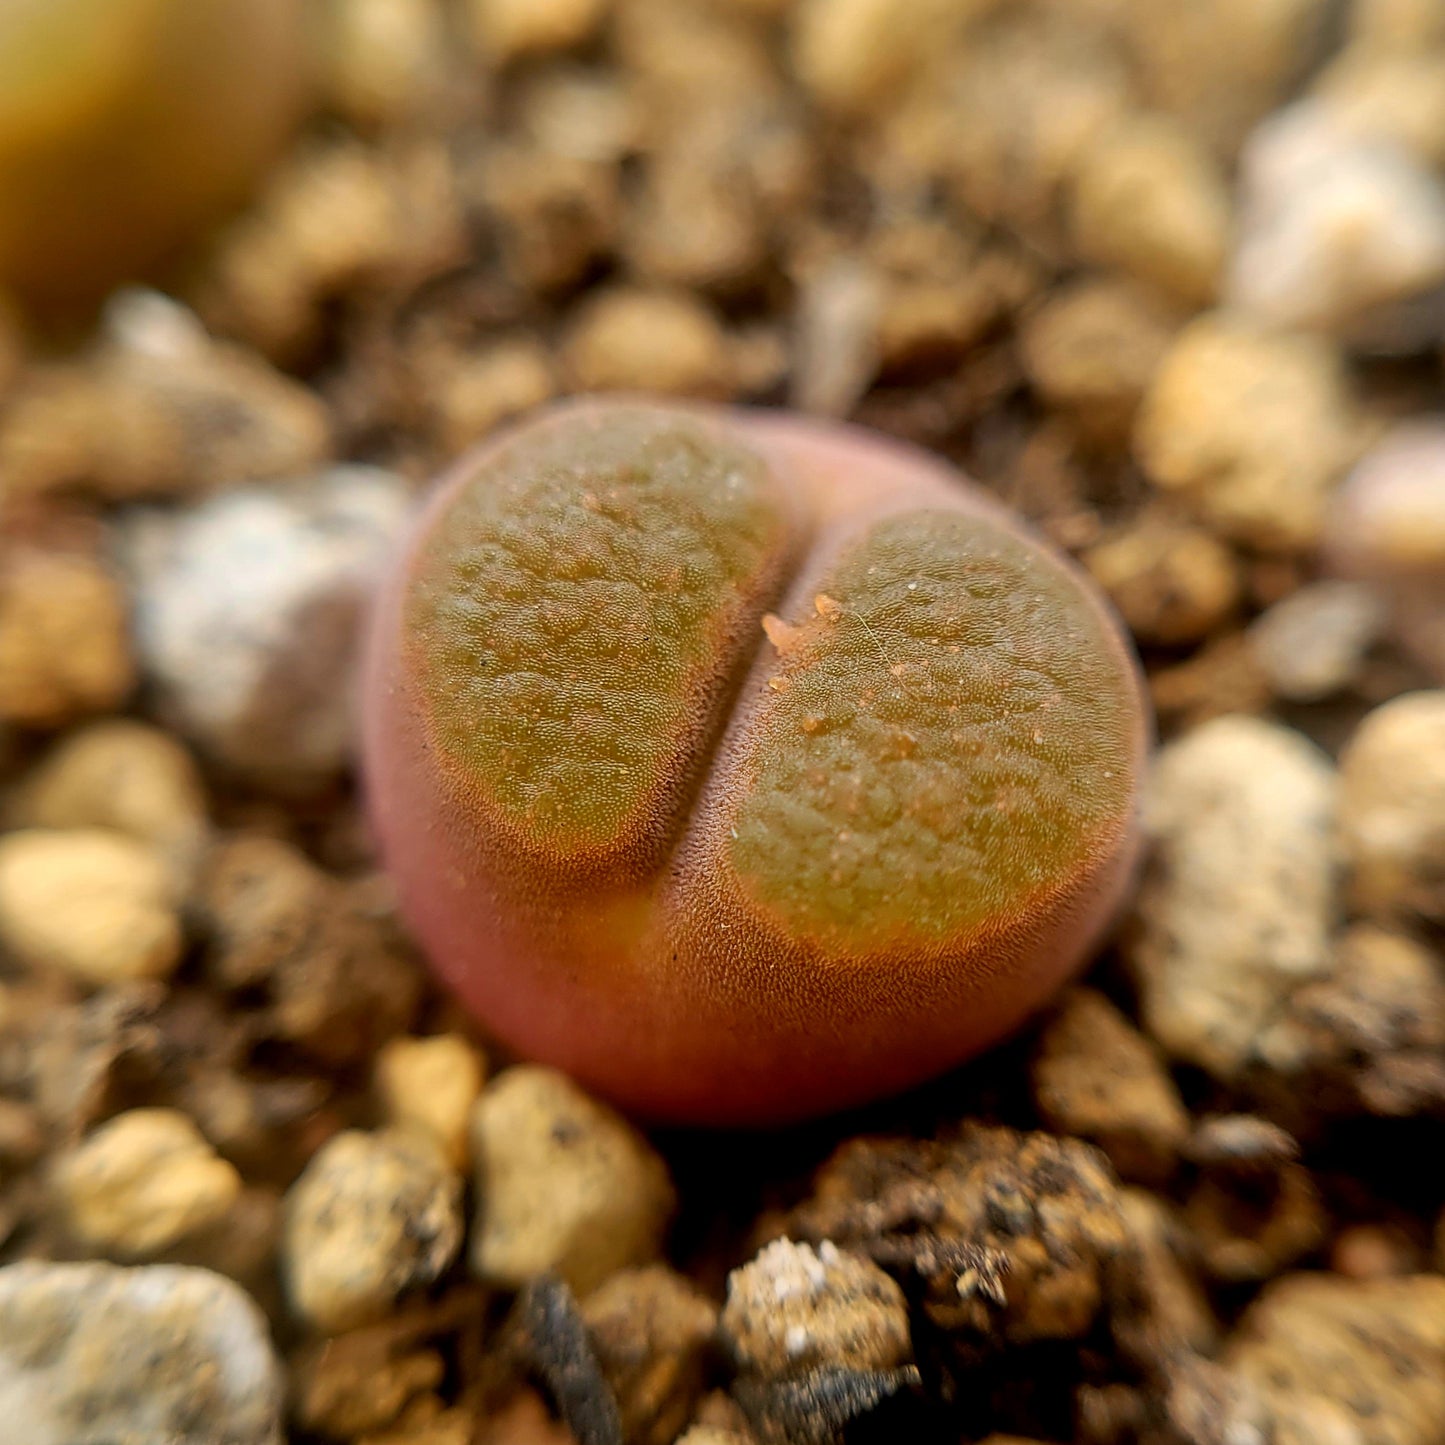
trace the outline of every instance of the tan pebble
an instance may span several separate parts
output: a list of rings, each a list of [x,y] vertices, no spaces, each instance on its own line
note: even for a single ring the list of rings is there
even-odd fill
[[[199,771],[188,751],[170,734],[148,724],[126,719],[99,721],[66,737],[27,778],[16,807],[17,820],[25,826],[55,829],[109,828],[150,844],[180,865],[193,860],[208,830],[207,804]]]
[[[1159,756],[1144,805],[1144,828],[1153,845],[1155,867],[1136,904],[1140,923],[1131,948],[1146,1029],[1173,1054],[1228,1080],[1254,1059],[1261,1030],[1295,988],[1331,967],[1329,936],[1335,910],[1337,781],[1331,761],[1299,732],[1257,719],[1232,715],[1206,723],[1168,745]]]
[[[333,105],[350,121],[365,126],[392,126],[425,112],[441,98],[448,76],[448,32],[443,7],[434,0],[341,0],[325,11],[327,27],[323,52],[326,88]]]
[[[37,969],[54,968],[92,986],[168,976],[179,961],[183,942],[170,871],[158,853],[147,844],[104,830],[21,830],[0,839],[0,942],[24,965]]]
[[[637,390],[682,395],[725,396],[731,392],[731,368],[725,332],[712,312],[695,298],[680,292],[616,289],[595,294],[582,308],[569,329],[561,357],[574,384],[581,390]]]
[[[1349,39],[1367,47],[1387,50],[1406,49],[1445,42],[1445,8],[1436,0],[1353,0],[1349,13]]]
[[[373,1134],[350,1129],[333,1137],[314,1157],[286,1195],[281,1260],[282,1272],[290,1305],[297,1315],[321,1332],[334,1333],[381,1319],[406,1290],[430,1285],[449,1267],[462,1241],[461,1182],[429,1140],[411,1135]]]
[[[1123,1178],[1157,1184],[1168,1178],[1190,1130],[1190,1118],[1159,1053],[1102,994],[1084,987],[1071,990],[1043,1029],[1031,1072],[1036,1102],[1044,1123],[1057,1132],[1077,1136],[1099,1146]]]
[[[548,1270],[556,1271],[582,1297],[617,1270],[654,1259],[660,1252],[663,1234],[676,1202],[667,1168],[642,1135],[610,1108],[591,1098],[559,1071],[524,1065],[505,1071],[484,1090],[472,1114],[472,1148],[476,1177],[477,1211],[471,1238],[471,1267],[483,1279],[511,1289]]]
[[[1162,1335],[1169,1346],[1181,1345],[1204,1354],[1212,1353],[1218,1341],[1219,1327],[1203,1290],[1191,1267],[1192,1242],[1169,1204],[1157,1194],[1131,1187],[1120,1192],[1120,1202],[1133,1244],[1138,1251],[1141,1283],[1147,1298],[1148,1327]]]
[[[765,1247],[750,1263],[732,1271],[719,1326],[720,1338],[740,1371],[777,1380],[821,1367],[841,1367],[857,1371],[892,1369],[911,1360],[912,1350],[906,1305],[899,1285],[877,1266],[826,1241],[817,1247],[780,1238]]]
[[[47,728],[59,727],[78,717],[119,706],[133,689],[135,665],[127,631],[127,602],[117,577],[95,557],[80,549],[8,544],[0,538],[0,722]]]
[[[1367,583],[1327,579],[1305,585],[1272,606],[1248,628],[1249,642],[1274,694],[1289,701],[1317,701],[1343,690],[1357,677],[1368,651],[1384,632],[1387,609],[1378,591]]]
[[[1023,322],[1020,337],[1024,364],[1030,381],[1047,404],[1067,412],[1088,438],[1114,447],[1126,443],[1139,405],[1179,326],[1174,314],[1133,282],[1101,278],[1091,278],[1055,289],[1037,310]]]
[[[1149,479],[1163,491],[1177,494],[1226,537],[1265,550],[1291,552],[1311,549],[1321,538],[1328,499],[1340,476],[1357,454],[1364,439],[1338,351],[1324,341],[1304,336],[1272,334],[1224,313],[1208,313],[1184,328],[1159,369],[1137,417],[1134,451]]]
[[[1231,205],[1225,178],[1218,164],[1183,125],[1168,118],[1134,115],[1109,130],[1087,151],[1075,178],[1072,202],[1072,233],[1080,255],[1093,263],[1116,268],[1191,308],[1210,304],[1217,292],[1231,231]]]
[[[434,402],[442,442],[450,452],[459,451],[493,431],[499,423],[550,399],[557,391],[555,368],[545,348],[535,338],[520,336],[497,342],[483,351],[450,356],[437,378]]]
[[[473,1107],[485,1081],[486,1065],[481,1052],[460,1035],[452,1034],[425,1038],[401,1037],[389,1041],[378,1055],[375,1068],[375,1084],[385,1120],[392,1128],[419,1130],[435,1140],[455,1169],[465,1169],[469,1159],[469,1123]]]
[[[690,1417],[704,1387],[708,1355],[718,1319],[718,1308],[688,1280],[662,1265],[617,1272],[586,1299],[581,1312],[601,1368],[616,1397],[625,1438],[640,1445],[671,1445]]]
[[[812,97],[826,108],[844,112],[861,112],[899,86],[973,17],[987,9],[988,0],[805,0],[796,7],[790,56],[796,74]]]
[[[1445,856],[1445,689],[1403,694],[1368,714],[1341,754],[1341,829],[1351,872],[1351,894],[1358,907],[1371,914],[1416,913],[1433,920],[1445,919],[1445,879],[1440,862]]]
[[[610,0],[468,0],[467,12],[473,36],[482,54],[500,65],[522,56],[544,54],[569,49],[582,43],[595,33],[609,9]]]
[[[1360,1224],[1343,1229],[1333,1241],[1330,1253],[1330,1267],[1336,1273],[1357,1280],[1379,1279],[1411,1274],[1419,1267],[1419,1252],[1408,1238],[1400,1232],[1380,1225]]]
[[[149,1108],[126,1111],[95,1130],[79,1146],[57,1159],[51,1177],[53,1195],[69,1230],[83,1247],[132,1260],[152,1256],[224,1217],[241,1192],[241,1178],[233,1166],[217,1155],[189,1117],[173,1109]]]
[[[1083,559],[1089,572],[1104,589],[1136,637],[1147,642],[1168,645],[1197,642],[1223,624],[1239,605],[1241,588],[1239,569],[1231,551],[1206,530],[1167,519],[1145,515],[1130,529],[1091,548]]]

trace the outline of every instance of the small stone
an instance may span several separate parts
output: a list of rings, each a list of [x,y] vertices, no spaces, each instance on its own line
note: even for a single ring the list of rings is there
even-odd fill
[[[52,829],[111,829],[153,846],[180,870],[193,864],[209,831],[206,800],[200,773],[190,755],[172,735],[148,724],[128,719],[106,719],[66,736],[27,777],[15,807],[15,820],[22,826]]]
[[[1344,690],[1355,679],[1369,650],[1383,633],[1388,611],[1378,592],[1367,584],[1344,581],[1322,581],[1305,586],[1269,609],[1249,629],[1250,643],[1275,696],[1294,702],[1315,702]]]
[[[434,0],[343,0],[326,11],[327,32],[322,50],[328,96],[337,110],[353,123],[367,128],[397,125],[436,108],[445,93],[449,76],[448,53],[449,35],[442,7]]]
[[[0,469],[16,495],[79,489],[109,501],[159,496],[293,473],[321,462],[330,449],[330,426],[323,404],[308,390],[246,350],[211,340],[192,314],[156,292],[124,292],[111,303],[106,337],[94,352],[76,361],[35,369],[0,420]]]
[[[58,830],[30,829],[0,837],[0,941],[21,964],[33,969],[54,968],[92,988],[134,980],[167,977],[180,961],[183,939],[170,870],[153,847],[106,830]]]
[[[94,540],[85,529],[30,536],[19,528],[0,536],[0,723],[35,728],[58,728],[79,717],[120,706],[135,685],[135,666],[128,634],[127,601],[117,576],[102,560]]]
[[[1084,554],[1084,565],[1107,594],[1134,635],[1143,641],[1168,646],[1201,641],[1228,620],[1239,604],[1241,589],[1239,569],[1232,552],[1207,531],[1170,518],[1145,512],[1125,531],[1102,541]]]
[[[1178,121],[1134,114],[1105,132],[1085,154],[1075,178],[1072,200],[1072,232],[1079,253],[1085,260],[1117,269],[1188,307],[1204,307],[1215,299],[1226,257],[1233,218],[1226,181],[1216,161]]]
[[[553,53],[579,46],[598,30],[610,6],[610,0],[468,0],[467,12],[473,36],[481,53],[496,64],[503,65],[523,56]]]
[[[1445,11],[1436,0],[1353,0],[1349,13],[1349,34],[1352,42],[1374,49],[1392,50],[1445,43]]]
[[[1328,971],[1336,869],[1335,818],[1337,783],[1329,760],[1299,733],[1261,720],[1234,716],[1208,722],[1162,749],[1144,807],[1144,826],[1155,856],[1137,905],[1141,930],[1131,949],[1146,1029],[1172,1054],[1227,1080],[1240,1073],[1253,1057],[1260,1030],[1297,986]]]
[[[239,1287],[210,1271],[169,1266],[122,1268],[110,1265],[22,1262],[0,1269],[0,1413],[12,1438],[28,1445],[108,1445],[164,1441],[168,1445],[282,1445],[283,1380],[260,1309]]]
[[[414,965],[385,919],[376,915],[364,895],[319,870],[295,848],[269,837],[241,835],[216,846],[209,854],[196,901],[197,922],[206,943],[205,967],[213,983],[226,990],[260,990],[265,1005],[252,1016],[260,1032],[298,1046],[334,1066],[370,1062],[384,1041],[409,1027],[417,1000],[420,982]]]
[[[541,1067],[519,1066],[506,1070],[483,1091],[472,1115],[472,1149],[476,1172],[477,1213],[471,1239],[471,1265],[480,1278],[511,1289],[548,1270],[558,1272],[582,1298],[618,1269],[649,1262],[660,1252],[664,1230],[676,1204],[666,1167],[645,1139],[614,1111],[589,1097],[561,1073]]]
[[[867,1260],[841,1250],[826,1240],[816,1247],[782,1238],[766,1246],[750,1263],[731,1272],[719,1329],[724,1344],[739,1370],[768,1378],[785,1378],[828,1365],[858,1371],[887,1370],[910,1362],[912,1351],[906,1304],[901,1289],[889,1275]]]
[[[128,549],[135,590],[137,637],[145,669],[157,687],[159,708],[185,736],[254,782],[285,790],[305,790],[332,781],[349,759],[352,741],[351,684],[361,614],[381,564],[409,512],[408,492],[399,477],[374,468],[347,466],[281,487],[234,489],[180,515],[143,514],[134,520]]]
[[[1020,337],[1024,364],[1031,383],[1047,404],[1064,411],[1089,438],[1114,447],[1126,443],[1141,401],[1178,328],[1173,317],[1135,284],[1110,279],[1092,278],[1062,286],[1050,294],[1037,311],[1024,321]]]
[[[987,0],[806,0],[798,6],[793,25],[791,57],[794,71],[810,95],[826,109],[847,113],[862,113],[902,85],[927,60],[941,51],[969,20],[987,10]]]
[[[1201,518],[1228,538],[1267,551],[1297,552],[1312,549],[1321,538],[1329,494],[1358,451],[1361,437],[1339,356],[1326,342],[1305,336],[1269,334],[1233,316],[1212,312],[1187,325],[1164,360],[1141,409],[1135,431],[1135,454],[1150,480],[1163,491],[1178,494]]]
[[[86,1248],[124,1259],[140,1259],[155,1256],[189,1235],[223,1219],[240,1194],[241,1178],[233,1166],[220,1158],[186,1115],[168,1108],[134,1109],[113,1118],[54,1163],[51,1189],[71,1235]]]
[[[1242,205],[1238,243],[1231,263],[1228,288],[1230,302],[1269,326],[1323,329],[1347,336],[1368,328],[1374,313],[1432,291],[1445,282],[1445,188],[1426,167],[1390,141],[1349,134],[1319,102],[1301,102],[1272,117],[1251,138],[1241,158]],[[1433,308],[1421,312],[1419,342],[1428,342],[1438,330]],[[1395,344],[1412,345],[1407,329]]]
[[[615,289],[600,292],[586,302],[572,323],[563,346],[562,361],[576,388],[583,390],[621,390],[723,398],[731,392],[731,366],[725,334],[713,313],[694,297],[678,292]]]
[[[1330,1268],[1333,1273],[1359,1281],[1386,1279],[1416,1273],[1421,1267],[1421,1252],[1403,1231],[1372,1224],[1360,1224],[1345,1228],[1333,1240],[1330,1252]]]
[[[403,1037],[390,1040],[379,1053],[375,1067],[375,1085],[386,1124],[395,1130],[415,1130],[431,1138],[442,1150],[449,1163],[460,1172],[469,1164],[469,1132],[471,1113],[485,1081],[486,1065],[481,1052],[460,1035],[450,1034],[425,1038]]]
[[[661,1265],[618,1271],[590,1294],[580,1310],[601,1368],[616,1398],[625,1439],[633,1445],[671,1445],[691,1416],[704,1387],[708,1352],[718,1320],[718,1308],[689,1281]]]
[[[1187,1229],[1159,1195],[1140,1189],[1121,1190],[1120,1201],[1132,1240],[1139,1252],[1142,1285],[1148,1297],[1147,1328],[1161,1336],[1158,1346],[1166,1350],[1180,1346],[1204,1354],[1212,1353],[1218,1342],[1219,1327],[1200,1283],[1187,1263],[1194,1251]]]
[[[1369,713],[1341,754],[1340,824],[1351,875],[1351,895],[1358,907],[1371,915],[1416,914],[1435,921],[1445,920],[1445,689],[1404,694]]]
[[[1387,145],[1436,171],[1445,158],[1445,46],[1439,37],[1418,46],[1362,43],[1345,46],[1314,79],[1309,92],[1339,128],[1351,136]]]
[[[459,452],[495,430],[499,424],[551,399],[556,394],[557,381],[551,357],[535,338],[520,336],[498,341],[481,351],[449,355],[439,370],[434,398],[440,440],[449,453]]]
[[[1445,420],[1426,416],[1400,423],[1384,434],[1357,463],[1334,500],[1327,542],[1330,553],[1340,570],[1381,583],[1438,579],[1445,587]]]
[[[1150,0],[1123,0],[1121,18],[1143,89],[1153,104],[1175,115],[1222,158],[1231,158],[1255,121],[1277,106],[1314,60],[1332,16],[1331,0],[1194,0],[1187,8],[1161,6]]]
[[[1043,1029],[1032,1068],[1033,1093],[1044,1123],[1059,1133],[1080,1137],[1100,1147],[1123,1178],[1159,1184],[1168,1178],[1191,1124],[1176,1087],[1156,1050],[1103,995],[1089,988],[1072,989]]]
[[[1229,1376],[1253,1388],[1264,1403],[1271,1439],[1283,1441],[1347,1441],[1370,1445],[1435,1445],[1445,1410],[1445,1278],[1429,1275],[1362,1281],[1309,1272],[1272,1281],[1244,1315],[1225,1348],[1223,1362]]]
[[[281,1264],[289,1301],[296,1314],[321,1332],[335,1333],[380,1319],[405,1291],[434,1283],[449,1266],[460,1248],[463,1233],[461,1181],[429,1141],[408,1135],[374,1134],[349,1129],[333,1137],[314,1157],[286,1195]]]

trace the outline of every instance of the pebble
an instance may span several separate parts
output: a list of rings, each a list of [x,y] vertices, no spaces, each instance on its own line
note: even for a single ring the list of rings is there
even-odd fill
[[[1445,43],[1445,11],[1436,0],[1353,0],[1349,13],[1349,36],[1352,42],[1371,48],[1389,50]]]
[[[1274,695],[1291,702],[1315,702],[1344,690],[1356,677],[1369,650],[1383,636],[1388,610],[1378,591],[1368,584],[1343,580],[1326,580],[1305,585],[1266,611],[1247,629],[1251,646]]]
[[[18,530],[0,537],[0,726],[9,723],[31,728],[57,729],[80,717],[120,706],[133,689],[136,666],[128,633],[128,604],[120,581],[88,536],[28,536]]]
[[[1132,1243],[1137,1251],[1142,1286],[1147,1296],[1149,1327],[1159,1332],[1169,1344],[1182,1345],[1193,1351],[1211,1355],[1218,1344],[1219,1327],[1194,1270],[1192,1241],[1170,1204],[1161,1196],[1137,1187],[1121,1190],[1120,1202]]]
[[[1042,1029],[1031,1072],[1035,1101],[1044,1124],[1059,1133],[1079,1137],[1100,1147],[1123,1179],[1156,1184],[1167,1180],[1190,1130],[1190,1118],[1159,1053],[1102,993],[1082,987],[1072,989]]]
[[[1270,1440],[1357,1443],[1370,1445],[1435,1445],[1445,1410],[1445,1278],[1429,1275],[1363,1281],[1316,1273],[1290,1275],[1271,1282],[1246,1312],[1225,1347],[1222,1361],[1230,1377],[1258,1393],[1268,1418]]]
[[[1240,570],[1232,551],[1205,529],[1162,515],[1145,512],[1128,529],[1097,544],[1084,554],[1084,566],[1106,593],[1134,635],[1142,641],[1168,646],[1200,642],[1227,621],[1237,609],[1241,594]]]
[[[349,760],[351,745],[351,685],[361,613],[379,568],[409,513],[408,493],[400,478],[375,468],[345,465],[280,487],[235,489],[177,515],[144,512],[131,520],[128,551],[136,601],[136,635],[144,669],[156,688],[158,707],[186,738],[254,782],[284,790],[312,789],[331,781]]]
[[[1404,694],[1370,711],[1346,746],[1340,758],[1340,826],[1350,870],[1351,897],[1358,908],[1371,915],[1415,914],[1434,921],[1445,921],[1445,711],[1445,689]]]
[[[672,1445],[690,1418],[707,1380],[709,1356],[720,1311],[691,1281],[664,1266],[655,1265],[619,1271],[592,1292],[580,1310],[598,1361],[616,1399],[625,1438],[634,1445]]]
[[[619,390],[723,398],[732,391],[732,368],[726,336],[715,314],[694,296],[680,292],[617,288],[596,293],[581,308],[568,329],[561,352],[562,366],[577,390]]]
[[[558,384],[552,359],[541,343],[527,336],[499,340],[480,351],[449,354],[437,370],[433,401],[440,440],[448,453],[456,454],[495,430],[499,424],[553,398]]]
[[[36,970],[53,968],[91,987],[169,976],[181,958],[183,937],[171,871],[157,850],[135,839],[102,829],[25,829],[0,837],[0,941],[20,964]]]
[[[64,1218],[68,1232],[85,1248],[131,1261],[156,1256],[187,1236],[224,1218],[240,1194],[242,1180],[233,1166],[218,1156],[189,1117],[175,1109],[142,1107],[117,1115],[56,1161],[51,1176],[52,1195]]]
[[[1114,448],[1126,444],[1139,406],[1178,326],[1171,313],[1138,285],[1110,278],[1088,278],[1058,288],[1023,322],[1020,335],[1023,363],[1030,382],[1047,404],[1066,412],[1087,437]]]
[[[330,422],[323,404],[311,391],[238,346],[212,340],[191,312],[157,292],[134,290],[117,293],[107,307],[105,333],[95,349],[76,360],[31,369],[0,419],[0,469],[15,495],[77,490],[109,502],[172,495],[294,473],[322,462],[331,448]]]
[[[470,1161],[469,1129],[472,1110],[485,1082],[486,1062],[480,1051],[461,1035],[451,1034],[425,1038],[401,1037],[388,1041],[375,1060],[374,1081],[384,1120],[391,1129],[419,1131],[438,1145],[453,1168],[463,1172]]]
[[[1211,304],[1216,297],[1230,241],[1233,203],[1217,160],[1196,141],[1185,126],[1171,118],[1134,113],[1109,129],[1086,151],[1074,180],[1071,217],[1072,238],[1081,258],[1104,267],[1115,268],[1185,306],[1196,309]]]
[[[430,1285],[444,1273],[460,1250],[463,1233],[461,1180],[429,1141],[412,1136],[347,1130],[326,1142],[287,1193],[280,1262],[288,1298],[294,1313],[313,1328],[330,1335],[381,1319],[405,1291]]]
[[[1315,78],[1309,92],[1328,112],[1331,120],[1347,133],[1398,148],[1411,158],[1437,171],[1445,158],[1445,47],[1437,39],[1420,44],[1380,45],[1364,42],[1345,46]]]
[[[726,1300],[719,1322],[719,1335],[735,1366],[743,1372],[777,1380],[825,1366],[855,1371],[888,1370],[910,1362],[912,1349],[906,1303],[900,1286],[878,1266],[825,1240],[817,1246],[779,1238],[763,1248],[752,1261],[729,1274]]]
[[[1146,796],[1143,825],[1153,849],[1153,865],[1136,904],[1140,928],[1131,948],[1145,1027],[1170,1053],[1228,1081],[1251,1061],[1261,1029],[1298,985],[1328,971],[1337,858],[1334,836],[1337,783],[1330,761],[1299,733],[1259,719],[1228,715],[1204,724],[1161,750]]]
[[[901,87],[929,58],[948,46],[951,36],[988,7],[989,0],[806,0],[797,7],[792,29],[791,67],[811,97],[827,110],[860,115]]]
[[[169,1266],[124,1268],[98,1263],[66,1264],[22,1262],[0,1269],[0,1415],[11,1438],[30,1445],[282,1445],[283,1376],[259,1308],[239,1287],[210,1271]]]
[[[1149,479],[1163,492],[1177,494],[1199,517],[1230,540],[1268,551],[1297,552],[1313,549],[1321,538],[1330,493],[1359,450],[1360,434],[1340,358],[1327,341],[1302,335],[1273,334],[1226,313],[1208,313],[1186,326],[1163,361],[1142,406],[1134,434],[1134,453]]]
[[[1391,350],[1428,345],[1438,332],[1437,306],[1422,308],[1413,326],[1398,305],[1445,285],[1445,185],[1420,161],[1390,141],[1349,132],[1319,101],[1304,101],[1274,115],[1253,134],[1241,157],[1241,201],[1238,242],[1229,267],[1228,301],[1266,325],[1327,330],[1346,336],[1378,332]],[[1397,308],[1394,316],[1378,318],[1383,308]]]
[[[1327,541],[1330,556],[1339,570],[1386,584],[1394,581],[1438,579],[1445,588],[1445,419],[1433,416],[1410,419],[1391,428],[1363,455],[1344,482],[1333,503]]]
[[[579,46],[596,32],[610,8],[610,0],[468,0],[466,13],[474,39],[482,55],[500,66],[522,57],[549,54]]]
[[[322,53],[325,85],[329,101],[347,120],[364,129],[399,126],[434,109],[444,92],[448,78],[449,34],[442,7],[433,0],[343,0],[328,8]]]
[[[516,1288],[539,1274],[555,1270],[582,1298],[617,1270],[655,1260],[676,1201],[666,1166],[642,1135],[610,1108],[591,1098],[561,1073],[534,1065],[506,1069],[484,1090],[472,1113],[472,1142],[478,1208],[471,1235],[471,1265],[478,1277],[505,1288]]]
[[[26,777],[14,809],[14,819],[20,826],[51,829],[110,829],[152,846],[183,871],[192,866],[209,831],[206,799],[200,773],[190,754],[170,733],[140,721],[116,718],[97,722],[68,734]]]

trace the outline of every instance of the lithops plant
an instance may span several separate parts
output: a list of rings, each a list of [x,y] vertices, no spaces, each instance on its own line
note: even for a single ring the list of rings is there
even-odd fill
[[[1149,726],[1130,647],[1088,581],[942,462],[857,430],[781,415],[598,399],[553,408],[470,456],[434,494],[377,607],[365,685],[365,752],[372,812],[406,915],[441,973],[502,1041],[650,1117],[721,1123],[784,1121],[897,1091],[957,1063],[1014,1028],[1081,962],[1115,909],[1135,852],[1136,792]]]
[[[303,108],[308,64],[306,0],[4,0],[0,5],[0,284],[45,307],[93,300],[115,282],[133,278],[240,199],[288,135]]]

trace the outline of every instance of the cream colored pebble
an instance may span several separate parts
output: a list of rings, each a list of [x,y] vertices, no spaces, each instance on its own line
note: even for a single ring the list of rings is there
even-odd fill
[[[22,965],[35,969],[54,968],[92,986],[167,976],[180,960],[183,938],[169,869],[155,849],[139,841],[99,829],[46,830],[29,828],[0,838],[0,945]]]
[[[452,1166],[462,1170],[470,1159],[469,1122],[472,1109],[486,1080],[486,1064],[481,1052],[460,1035],[453,1034],[424,1038],[400,1037],[385,1044],[376,1061],[374,1082],[386,1124],[398,1130],[418,1130],[438,1142]]]
[[[148,1108],[131,1110],[110,1120],[57,1162],[52,1177],[52,1191],[73,1235],[85,1246],[130,1260],[153,1256],[188,1235],[223,1218],[240,1193],[241,1179],[234,1166],[219,1157],[188,1116],[172,1109]]]

